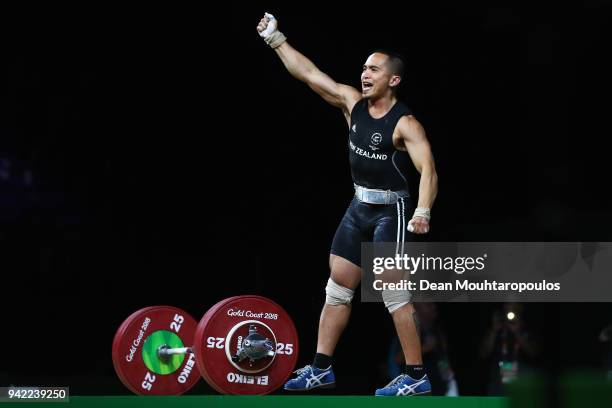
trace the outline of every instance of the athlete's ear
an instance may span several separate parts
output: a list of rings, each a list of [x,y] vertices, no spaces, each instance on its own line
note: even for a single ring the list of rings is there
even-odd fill
[[[396,87],[400,84],[401,80],[401,77],[397,75],[392,75],[390,80],[389,85],[392,87]]]

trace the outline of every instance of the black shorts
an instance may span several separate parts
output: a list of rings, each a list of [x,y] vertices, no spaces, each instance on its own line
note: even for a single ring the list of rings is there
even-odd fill
[[[361,267],[361,242],[392,242],[398,244],[398,252],[403,249],[403,243],[412,241],[413,234],[407,230],[408,222],[412,217],[413,209],[410,198],[400,198],[396,204],[387,205],[369,204],[361,202],[355,198],[353,198],[336,232],[332,243],[331,254],[340,256]]]

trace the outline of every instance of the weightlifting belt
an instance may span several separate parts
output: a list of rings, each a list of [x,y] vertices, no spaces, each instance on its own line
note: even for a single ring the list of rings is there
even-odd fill
[[[354,184],[355,192],[355,197],[360,201],[364,203],[388,205],[397,203],[400,198],[405,198],[410,196],[408,190],[401,190],[397,191],[373,189],[368,188]]]

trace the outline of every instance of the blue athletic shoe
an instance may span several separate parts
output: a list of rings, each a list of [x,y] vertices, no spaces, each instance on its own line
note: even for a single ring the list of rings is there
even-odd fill
[[[326,369],[320,369],[308,365],[295,371],[297,377],[286,382],[284,386],[284,390],[291,391],[305,391],[318,388],[333,388],[335,385],[335,376],[331,367],[331,366]]]
[[[375,396],[408,396],[428,394],[431,392],[431,384],[426,374],[419,380],[415,380],[406,374],[401,374],[383,388],[375,390]]]

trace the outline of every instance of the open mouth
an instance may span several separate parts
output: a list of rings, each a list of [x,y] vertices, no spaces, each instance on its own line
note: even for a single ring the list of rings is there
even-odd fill
[[[373,84],[371,82],[367,82],[366,81],[362,82],[362,88],[363,92],[366,92],[372,89],[373,88]]]

